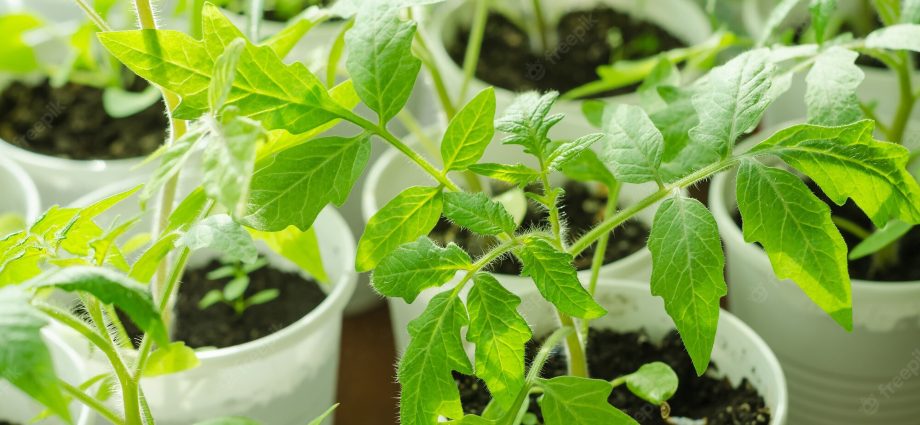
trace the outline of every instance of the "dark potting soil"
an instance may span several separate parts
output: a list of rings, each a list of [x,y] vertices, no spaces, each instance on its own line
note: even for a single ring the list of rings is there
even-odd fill
[[[113,118],[106,113],[103,107],[103,89],[69,82],[61,87],[51,87],[49,80],[36,85],[29,85],[15,81],[0,93],[0,138],[29,151],[52,156],[79,160],[98,159],[118,159],[142,157],[156,150],[164,141],[168,124],[163,103],[158,102],[138,114],[123,118]],[[137,77],[131,90],[142,91],[147,84]]]
[[[916,267],[920,262],[920,226],[915,226],[897,242],[897,262],[882,268],[874,267],[871,255],[857,260],[848,262],[848,270],[851,278],[874,281],[893,282],[915,281],[920,279],[920,267]],[[843,206],[838,206],[826,196],[814,182],[808,181],[808,186],[820,199],[830,206],[831,214],[848,220],[869,231],[874,231],[875,228],[871,221],[850,198]],[[861,242],[861,239],[849,232],[841,229],[841,233],[847,245],[849,251]],[[742,224],[740,213],[736,210],[733,215],[734,222],[741,228]]]
[[[606,330],[600,331],[591,329],[586,350],[590,373],[593,378],[610,380],[633,372],[646,363],[660,361],[669,365],[677,374],[679,381],[677,392],[668,402],[671,418],[706,419],[706,425],[752,425],[769,423],[771,415],[764,400],[746,379],[735,388],[727,379],[717,379],[707,374],[697,377],[685,348],[676,331],[667,335],[660,344],[654,344],[644,332],[620,333]],[[635,396],[624,385],[614,389],[608,401],[644,425],[665,425],[669,423],[662,418],[661,409]],[[491,399],[484,384],[475,377],[455,374],[465,413],[480,415]],[[544,367],[542,377],[549,378],[566,375],[567,364],[561,350],[557,348]],[[542,423],[543,419],[537,401],[538,395],[532,395],[529,411]],[[539,347],[539,342],[532,340],[527,347],[528,362],[534,357]],[[711,364],[710,371],[717,371],[717,365]]]
[[[683,42],[656,25],[635,19],[629,15],[606,7],[600,7],[592,10],[576,11],[563,15],[556,30],[558,45],[547,52],[535,53],[527,32],[499,13],[491,13],[488,17],[476,76],[489,84],[515,91],[533,90],[544,91],[555,90],[563,93],[598,79],[596,68],[620,60],[631,60],[645,58],[661,52],[684,46]],[[469,38],[469,27],[458,32],[456,39],[447,43],[448,52],[457,64],[462,64]],[[623,41],[614,46],[610,42],[611,31],[620,33]],[[605,96],[634,91],[633,86],[598,95]]]
[[[570,242],[587,232],[604,219],[603,212],[607,199],[606,193],[593,192],[588,185],[568,180],[563,186],[564,192],[560,205],[563,218],[568,224],[567,236]],[[605,255],[604,265],[624,258],[640,250],[645,246],[649,233],[649,227],[638,221],[630,220],[616,229],[609,238]],[[442,216],[438,223],[428,236],[442,245],[452,242],[460,246],[475,257],[487,252],[495,243],[494,239],[477,235],[452,223]],[[548,213],[532,201],[528,201],[528,210],[520,227],[524,229],[549,228]],[[514,257],[505,255],[491,265],[491,270],[496,273],[516,275],[520,274],[523,265]],[[592,259],[596,248],[596,243],[583,252],[574,262],[577,269],[582,270],[590,268]],[[530,191],[542,190],[538,186],[526,189]]]
[[[3,420],[0,420],[0,425],[20,425],[17,423],[11,422]]]

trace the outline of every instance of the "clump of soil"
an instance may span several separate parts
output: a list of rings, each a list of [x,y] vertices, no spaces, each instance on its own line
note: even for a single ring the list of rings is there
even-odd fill
[[[676,331],[667,335],[660,344],[654,344],[644,332],[633,332],[621,333],[613,331],[591,329],[586,351],[591,377],[599,379],[610,380],[633,372],[646,363],[660,361],[670,365],[679,378],[678,390],[669,402],[671,418],[706,419],[707,425],[753,425],[769,423],[771,414],[763,399],[748,381],[744,379],[736,388],[726,379],[715,378],[708,373],[701,377],[697,377],[688,354]],[[662,418],[660,408],[648,403],[632,394],[624,385],[614,389],[608,401],[644,425],[667,425],[667,421]],[[465,413],[480,415],[490,400],[485,384],[473,377],[455,374],[458,384]],[[566,375],[567,364],[561,350],[557,349],[545,365],[542,377],[549,378]],[[537,401],[537,395],[532,395],[529,411],[542,423],[543,419]],[[533,339],[527,346],[528,362],[534,357],[541,344]],[[717,366],[711,363],[710,372],[717,370]]]
[[[622,60],[635,60],[649,57],[661,52],[685,46],[681,41],[660,27],[606,7],[599,7],[591,10],[575,11],[562,16],[556,29],[558,44],[546,52],[534,52],[530,38],[526,31],[501,14],[492,13],[488,16],[476,77],[492,85],[515,91],[537,90],[542,91],[556,90],[563,93],[598,79],[596,67]],[[469,38],[470,30],[468,26],[458,32],[456,39],[447,41],[448,52],[455,62],[462,64]],[[634,86],[600,94],[599,97],[634,91]],[[611,44],[611,39],[621,38]]]
[[[106,113],[103,107],[103,89],[69,82],[61,87],[52,87],[49,80],[36,85],[28,85],[21,82],[13,82],[0,93],[0,138],[12,144],[33,152],[52,156],[79,160],[100,159],[120,159],[146,156],[157,149],[165,140],[168,123],[162,101],[133,116],[122,118],[113,118]],[[141,92],[146,86],[146,82],[136,77],[132,90]]]
[[[569,181],[563,185],[564,193],[560,205],[563,218],[569,225],[567,233],[569,241],[573,241],[604,220],[603,211],[607,201],[607,193],[592,190],[590,186],[579,182]],[[626,257],[640,250],[645,246],[650,230],[646,225],[638,221],[628,221],[614,231],[608,241],[604,265]],[[481,237],[452,223],[443,216],[428,236],[442,245],[452,242],[460,246],[473,256],[478,256],[488,251],[495,242],[493,238]],[[549,229],[548,212],[529,200],[527,213],[520,227],[524,229],[542,228]],[[519,275],[523,266],[514,256],[504,256],[491,265],[491,271],[502,274]],[[580,270],[589,269],[596,247],[596,243],[575,259],[574,265]],[[529,187],[527,191],[540,191],[540,187]]]

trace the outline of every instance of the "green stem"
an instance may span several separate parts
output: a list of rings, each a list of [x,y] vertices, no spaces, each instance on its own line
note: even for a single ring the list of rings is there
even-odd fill
[[[76,2],[83,11],[87,16],[100,30],[108,32],[112,30],[101,16],[97,13],[93,7],[87,4],[85,0],[76,0]]]
[[[597,242],[597,247],[592,258],[591,273],[589,283],[589,292],[593,298],[595,295],[601,267],[602,267],[606,258],[606,251],[610,236],[610,233],[606,233],[599,238]],[[616,212],[621,184],[618,182],[608,188],[608,199],[604,210],[603,217],[610,217]],[[581,322],[581,336],[586,339],[590,326],[590,320],[584,318]]]
[[[153,11],[149,0],[135,0],[135,8],[141,29],[156,29],[156,24]]]
[[[873,109],[864,103],[860,101],[859,106],[865,117],[875,121],[877,129],[886,135],[886,136],[891,134],[890,130],[879,118]]]
[[[577,332],[571,332],[566,338],[566,345],[568,352],[568,369],[569,375],[579,377],[589,377],[584,347]],[[569,315],[557,310],[557,314],[563,327],[577,329],[574,321]]]
[[[108,421],[116,425],[125,425],[125,420],[119,416],[101,402],[78,388],[63,380],[59,380],[59,385],[67,394],[93,410],[99,414]]]
[[[890,127],[889,137],[891,142],[902,144],[906,128],[910,118],[916,99],[913,94],[912,79],[912,71],[913,65],[909,55],[905,52],[900,52],[901,61],[895,69],[898,76],[900,91],[899,104],[894,121]]]
[[[436,142],[429,137],[413,114],[409,111],[404,109],[397,114],[397,118],[415,139],[419,141],[423,149],[425,149],[432,158],[440,158],[440,151]]]
[[[630,375],[625,375],[614,379],[610,381],[611,387],[615,388],[626,383]]]
[[[456,109],[451,99],[442,75],[435,62],[422,31],[417,31],[415,37],[416,42],[415,47],[415,51],[422,61],[432,80],[440,103],[444,111],[448,122],[456,113]]]
[[[526,376],[524,385],[518,393],[513,406],[521,406],[529,395],[531,390],[538,380],[543,367],[552,351],[562,340],[574,332],[574,328],[566,327],[559,328],[547,338],[535,357]],[[511,408],[499,422],[504,425],[514,425],[518,413],[517,409]]]
[[[541,44],[540,47],[541,49],[539,53],[549,52],[548,29],[548,25],[546,24],[545,15],[543,11],[541,0],[532,0],[532,6],[534,11],[537,30],[539,39]]]
[[[838,228],[843,230],[863,240],[871,236],[871,232],[858,224],[850,220],[843,217],[837,216],[832,216],[832,221]]]
[[[191,12],[189,15],[190,23],[189,21],[190,33],[194,39],[201,39],[202,35],[202,26],[203,8],[206,0],[193,0]]]
[[[471,28],[468,42],[465,53],[463,64],[464,79],[461,85],[459,100],[461,104],[465,102],[469,86],[475,75],[478,64],[488,16],[488,0],[477,0],[476,5],[474,19]]]
[[[259,41],[260,37],[260,29],[262,17],[264,10],[263,0],[249,0],[250,4],[247,10],[247,30],[249,37],[254,43]]]

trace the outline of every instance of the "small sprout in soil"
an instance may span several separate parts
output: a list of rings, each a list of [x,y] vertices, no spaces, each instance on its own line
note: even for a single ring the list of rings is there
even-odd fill
[[[261,258],[254,263],[248,265],[241,262],[228,263],[208,273],[208,278],[216,281],[221,279],[232,278],[225,285],[222,290],[214,289],[205,294],[198,305],[200,309],[204,310],[218,303],[222,303],[231,307],[238,316],[242,316],[249,307],[267,303],[277,298],[280,294],[279,289],[269,289],[263,290],[246,298],[245,293],[249,286],[250,282],[249,274],[264,267],[268,264],[267,259]]]

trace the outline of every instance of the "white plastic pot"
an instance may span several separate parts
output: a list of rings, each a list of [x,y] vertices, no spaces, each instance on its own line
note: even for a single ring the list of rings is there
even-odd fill
[[[41,201],[34,183],[23,169],[15,163],[0,155],[0,185],[3,189],[0,198],[0,215],[7,213],[19,214],[27,223],[31,223],[41,213]]]
[[[555,23],[565,14],[574,10],[587,10],[604,5],[612,8],[655,23],[689,45],[701,43],[711,36],[712,32],[708,18],[696,2],[689,0],[662,0],[648,1],[626,0],[568,0],[570,1],[543,1],[548,27],[555,28]],[[453,42],[458,32],[470,26],[475,8],[469,1],[452,1],[433,7],[430,18],[425,20],[422,29],[427,35],[435,62],[442,74],[448,89],[458,89],[464,79],[462,67],[455,62],[447,52],[446,45]],[[555,104],[554,112],[565,113],[569,120],[586,128],[591,127],[581,112],[581,101],[561,100]],[[496,86],[497,111],[504,111],[511,103],[516,95],[513,91]],[[640,101],[636,94],[625,94],[604,99],[611,102],[636,104]],[[491,85],[474,78],[471,82],[468,93],[471,96]],[[529,8],[530,2],[509,2],[503,7],[516,8]]]
[[[354,239],[345,222],[334,209],[328,207],[319,214],[315,227],[323,256],[324,265],[330,279],[327,298],[315,309],[295,323],[268,336],[248,343],[226,348],[197,351],[201,364],[197,368],[176,374],[142,380],[142,386],[158,424],[183,425],[210,418],[239,415],[252,418],[266,424],[301,425],[307,420],[319,416],[335,402],[343,311],[355,289],[354,256]],[[272,267],[285,271],[298,272],[298,267],[268,249],[261,249]],[[123,183],[91,194],[78,202],[85,205],[133,186]],[[132,205],[128,203],[110,211],[107,216],[130,217]],[[191,256],[190,267],[205,263],[216,256],[205,253]],[[78,341],[76,347],[86,347],[85,341]],[[100,367],[100,358],[97,354],[93,358]]]
[[[51,354],[55,370],[59,378],[73,385],[80,385],[87,377],[85,370],[84,362],[76,352],[65,344],[59,336],[46,329],[41,332]],[[23,424],[27,423],[46,409],[34,401],[27,395],[14,387],[5,380],[0,380],[0,420],[5,420]],[[89,408],[75,401],[70,406],[71,417],[76,425],[91,425],[95,422],[93,413]],[[39,423],[46,425],[63,425],[64,421],[55,416]]]
[[[768,258],[760,247],[746,243],[731,214],[736,210],[735,174],[722,174],[715,178],[710,190],[710,207],[717,221],[726,249],[730,310],[754,329],[774,350],[788,377],[790,397],[790,422],[797,424],[829,425],[834,424],[901,424],[916,423],[920,413],[920,337],[920,282],[888,282],[852,281],[853,333],[848,333],[822,311],[790,280],[779,281],[775,276]],[[753,140],[762,140],[772,132],[764,132]]]

